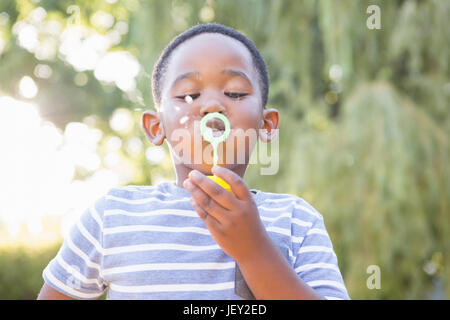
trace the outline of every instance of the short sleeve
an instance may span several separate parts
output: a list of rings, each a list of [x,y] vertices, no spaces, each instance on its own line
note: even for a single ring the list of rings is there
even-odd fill
[[[103,227],[104,197],[98,200],[80,216],[76,223],[71,228],[56,256],[52,259],[43,272],[43,277],[46,283],[58,291],[64,294],[77,299],[97,299],[106,289],[106,284],[102,276],[101,269],[103,254],[102,240],[103,236]]]
[[[350,299],[345,286],[338,264],[337,257],[333,249],[332,243],[325,227],[323,218],[318,212],[314,210],[315,217],[310,226],[301,244],[297,249],[294,261],[294,269],[301,279],[318,293],[327,299],[340,300],[345,300]],[[314,209],[310,208],[310,212]]]

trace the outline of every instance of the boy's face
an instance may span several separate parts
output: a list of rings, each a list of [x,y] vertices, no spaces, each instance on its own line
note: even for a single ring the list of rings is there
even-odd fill
[[[172,52],[164,78],[161,103],[158,114],[163,138],[167,139],[176,164],[185,166],[191,170],[195,169],[209,174],[212,166],[212,148],[209,142],[203,140],[200,133],[200,120],[208,113],[219,112],[226,116],[230,122],[231,132],[225,143],[219,144],[218,153],[219,157],[218,164],[232,170],[239,166],[246,166],[259,133],[259,129],[277,129],[267,125],[266,113],[270,113],[269,122],[273,119],[274,110],[263,110],[257,72],[254,66],[250,52],[243,44],[232,38],[219,34],[206,33],[197,36],[184,42]],[[223,132],[223,123],[218,120],[209,122],[207,126],[215,129],[214,134],[220,136]],[[144,129],[150,139],[151,129],[146,127],[145,114],[143,120]],[[278,125],[278,114],[276,114],[276,128]],[[153,127],[153,134],[157,129]]]

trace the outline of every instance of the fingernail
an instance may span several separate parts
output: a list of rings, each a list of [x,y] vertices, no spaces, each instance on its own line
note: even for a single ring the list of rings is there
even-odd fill
[[[187,189],[191,189],[192,185],[192,183],[188,180],[190,179],[186,179],[183,184],[183,186]]]
[[[199,172],[195,170],[192,170],[189,174],[191,178],[198,179],[200,176]]]

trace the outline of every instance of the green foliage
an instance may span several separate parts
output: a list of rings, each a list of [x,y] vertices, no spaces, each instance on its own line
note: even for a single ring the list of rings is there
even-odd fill
[[[318,133],[307,127],[300,127],[298,140],[293,143],[290,170],[297,172],[294,178],[288,176],[284,181],[293,190],[298,190],[300,196],[305,195],[324,216],[336,250],[350,292],[357,298],[425,298],[430,278],[422,268],[435,252],[449,253],[449,243],[446,239],[449,233],[448,212],[449,187],[450,171],[447,165],[450,153],[448,137],[408,99],[399,95],[389,83],[375,83],[355,88],[354,94],[345,101],[341,119],[329,129]],[[369,265],[379,265],[382,277],[382,290],[369,291],[364,285],[367,278],[366,269]],[[444,265],[449,263],[447,256]]]
[[[36,299],[41,288],[44,282],[42,276],[42,272],[52,258],[56,255],[61,243],[55,243],[53,246],[36,249],[31,249],[27,247],[18,246],[10,247],[0,247],[0,299]]]
[[[86,121],[104,132],[99,154],[103,157],[107,137],[120,136],[124,150],[133,137],[145,138],[138,125],[141,110],[153,107],[149,75],[161,51],[172,37],[196,23],[214,21],[236,28],[253,40],[267,62],[270,78],[269,104],[280,110],[280,168],[276,175],[261,176],[258,165],[250,166],[245,178],[250,187],[272,192],[298,194],[321,212],[333,242],[350,296],[355,299],[425,299],[433,289],[433,278],[442,278],[445,282],[446,298],[450,297],[449,251],[450,177],[449,160],[450,112],[450,56],[449,1],[313,0],[257,1],[219,0],[171,1],[119,0],[111,4],[101,0],[55,1],[8,0],[0,2],[0,11],[8,14],[8,20],[0,25],[0,35],[5,42],[5,48],[0,54],[0,93],[17,96],[17,82],[26,74],[34,77],[40,91],[34,101],[40,106],[41,116],[63,128],[70,121]],[[143,68],[137,77],[137,92],[131,94],[98,80],[92,70],[78,72],[58,54],[43,60],[18,45],[12,26],[39,6],[47,11],[46,21],[58,21],[62,28],[55,36],[58,40],[69,17],[67,6],[75,4],[81,8],[81,25],[104,35],[111,31],[93,23],[93,15],[99,10],[112,14],[115,23],[126,22],[129,28],[117,44],[111,46],[110,51],[126,50],[136,57]],[[29,254],[22,250],[0,252],[0,298],[34,298],[42,284],[41,271],[56,251],[52,248],[44,254]],[[175,178],[169,161],[150,165],[142,152],[135,156],[122,149],[122,155],[134,170],[130,184],[151,184],[158,177]],[[108,124],[111,114],[118,108],[130,109],[136,124],[126,133],[115,132]],[[381,7],[381,30],[366,29],[367,8],[372,3]],[[381,290],[369,290],[366,286],[368,265],[378,265],[381,270]],[[37,64],[47,64],[54,70],[49,80],[32,76]],[[81,73],[88,81],[80,86],[75,80]],[[436,270],[425,272],[424,266],[432,262]],[[79,177],[88,177],[93,172],[78,172]],[[94,122],[85,120],[90,115],[96,115]]]

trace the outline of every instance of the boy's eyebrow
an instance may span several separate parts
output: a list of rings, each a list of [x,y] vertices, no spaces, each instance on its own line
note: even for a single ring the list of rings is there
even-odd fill
[[[243,78],[251,85],[252,85],[252,83],[247,75],[243,72],[238,70],[230,69],[225,69],[221,71],[222,74],[226,74],[232,76],[237,76]],[[175,86],[178,82],[184,79],[193,77],[198,78],[200,77],[200,73],[196,71],[191,71],[193,72],[187,72],[178,76],[173,82],[171,86],[171,88]]]
[[[180,75],[175,79],[170,87],[171,88],[175,86],[178,82],[184,79],[194,77],[200,77],[200,76],[199,72],[193,71],[192,72],[188,72]]]
[[[252,84],[252,83],[249,78],[244,72],[232,69],[225,69],[220,73],[226,74],[232,76],[238,76],[244,78],[251,86]]]

